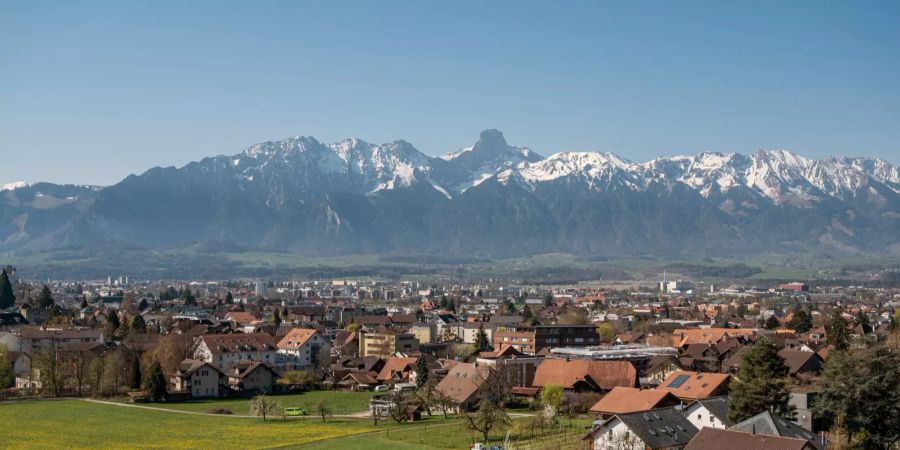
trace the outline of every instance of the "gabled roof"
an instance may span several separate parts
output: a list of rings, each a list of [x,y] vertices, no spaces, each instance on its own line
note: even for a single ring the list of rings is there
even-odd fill
[[[480,387],[490,374],[490,370],[488,366],[468,363],[460,363],[450,369],[448,373],[435,387],[437,391],[454,400],[456,403],[461,404],[468,402],[477,392]]]
[[[593,436],[596,431],[602,429],[618,420],[625,424],[629,430],[639,438],[650,448],[667,448],[685,445],[698,433],[698,429],[678,410],[673,407],[649,410],[650,411],[627,414],[617,414],[603,423],[592,431],[588,436]]]
[[[589,409],[590,411],[603,414],[619,414],[645,411],[660,407],[669,406],[673,406],[679,403],[678,398],[668,392],[649,389],[642,389],[626,387],[615,387]]]
[[[821,449],[825,448],[824,444],[819,436],[812,432],[803,428],[787,419],[773,413],[766,411],[737,424],[728,429],[732,430],[751,433],[794,438],[807,440],[813,444],[816,448]]]
[[[753,329],[743,328],[734,329],[722,328],[698,328],[694,329],[676,329],[672,335],[672,347],[681,347],[689,344],[700,343],[715,344],[727,337],[746,336],[751,336],[755,333]]]
[[[681,371],[676,371],[669,374],[666,378],[656,389],[670,392],[682,399],[699,399],[706,398],[714,394],[720,387],[727,386],[731,379],[730,375],[721,373]]]
[[[395,378],[395,375],[403,373],[414,369],[418,358],[389,357],[376,378],[380,381],[389,381]]]
[[[229,334],[202,335],[199,339],[215,354],[225,352],[260,351],[274,351],[276,348],[272,336],[266,333],[235,333]]]
[[[252,373],[257,370],[264,370],[272,372],[273,376],[276,375],[274,369],[268,364],[263,362],[243,360],[239,362],[226,371],[226,375],[233,378],[243,379]]]
[[[187,378],[193,375],[198,370],[204,366],[207,366],[214,370],[221,375],[223,373],[217,367],[212,364],[205,361],[198,360],[192,359],[184,359],[179,365],[178,371],[177,375],[183,378]]]
[[[519,356],[523,356],[524,354],[511,346],[506,346],[501,349],[497,349],[492,351],[484,351],[479,353],[478,356],[480,358],[488,358],[493,359],[505,357]]]
[[[82,339],[86,338],[91,339],[100,339],[102,336],[102,330],[96,329],[51,329],[27,328],[22,330],[21,335],[21,339]]]
[[[734,449],[749,450],[812,450],[816,448],[806,440],[757,434],[706,427],[699,431],[683,450],[730,450]]]
[[[631,363],[626,361],[603,361],[547,359],[538,365],[532,385],[536,387],[542,387],[549,384],[559,385],[565,389],[574,388],[576,383],[583,381],[594,384],[603,390],[610,390],[617,386],[632,387],[637,386],[637,371]]]
[[[234,311],[236,312],[231,312],[226,315],[226,319],[235,323],[243,325],[250,324],[258,320],[255,316],[247,312],[243,311]]]
[[[719,421],[726,426],[731,426],[735,423],[728,418],[728,408],[729,396],[720,396],[718,397],[713,397],[697,400],[686,408],[686,410],[702,406],[707,410]]]
[[[284,350],[295,350],[300,348],[319,331],[315,330],[316,329],[294,327],[278,342],[277,347]]]
[[[817,360],[821,365],[822,358],[814,352],[810,352],[799,350],[783,349],[778,352],[778,354],[785,362],[789,369],[789,373],[793,375],[799,373],[808,362],[812,359]]]

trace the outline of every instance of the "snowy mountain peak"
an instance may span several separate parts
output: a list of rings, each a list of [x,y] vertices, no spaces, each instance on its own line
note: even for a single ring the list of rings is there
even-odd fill
[[[2,184],[0,184],[0,191],[4,191],[13,190],[28,186],[28,183],[22,180],[18,180],[13,182]]]

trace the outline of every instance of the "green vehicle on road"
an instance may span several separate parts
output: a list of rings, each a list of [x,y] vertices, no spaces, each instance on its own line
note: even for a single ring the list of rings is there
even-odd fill
[[[306,409],[297,407],[289,407],[284,409],[285,416],[306,416],[308,415],[308,411]]]

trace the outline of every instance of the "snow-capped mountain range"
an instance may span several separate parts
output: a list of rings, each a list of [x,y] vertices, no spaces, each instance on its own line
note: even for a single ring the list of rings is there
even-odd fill
[[[613,254],[732,252],[756,252],[787,248],[849,252],[866,251],[900,253],[900,174],[897,167],[878,158],[838,157],[816,160],[782,150],[761,150],[749,155],[710,152],[635,162],[607,152],[559,152],[545,158],[527,148],[510,146],[498,130],[485,130],[474,145],[433,158],[403,140],[377,145],[355,138],[328,145],[307,136],[257,144],[237,154],[207,158],[180,168],[155,168],[102,190],[78,191],[77,202],[33,201],[52,185],[3,184],[7,202],[0,205],[0,250],[27,251],[113,240],[154,247],[180,246],[203,241],[226,241],[242,248],[312,253],[333,252],[361,253],[402,252],[502,255],[555,251]],[[55,223],[53,209],[70,207]],[[30,226],[40,216],[42,226]]]

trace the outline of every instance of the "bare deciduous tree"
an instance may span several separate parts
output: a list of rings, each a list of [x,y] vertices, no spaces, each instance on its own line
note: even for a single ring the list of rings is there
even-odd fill
[[[250,401],[250,406],[251,414],[260,417],[265,421],[267,416],[277,413],[281,408],[280,404],[277,400],[270,398],[265,395],[259,395],[254,397]]]

